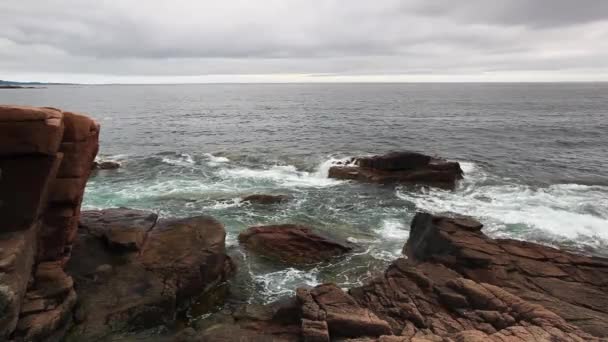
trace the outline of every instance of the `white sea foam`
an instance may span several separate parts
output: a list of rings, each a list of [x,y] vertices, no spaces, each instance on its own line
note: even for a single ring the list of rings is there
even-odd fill
[[[228,158],[220,156],[216,156],[210,153],[206,153],[203,155],[207,158],[208,162],[207,161],[208,165],[213,166],[218,166],[222,164],[230,162],[230,160]]]
[[[342,183],[340,181],[328,178],[327,175],[331,163],[327,161],[321,164],[315,172],[299,171],[294,165],[275,165],[265,169],[239,168],[234,168],[224,169],[220,171],[220,175],[229,178],[242,178],[275,183],[280,186],[289,187],[326,187]]]
[[[318,277],[317,279],[318,270],[314,269],[306,271],[293,268],[287,268],[278,271],[262,274],[252,275],[254,282],[262,287],[261,292],[267,303],[271,302],[283,296],[293,295],[296,288],[302,286],[308,286],[312,287],[320,284]]]
[[[463,184],[455,192],[432,189],[426,192],[413,192],[397,191],[397,197],[414,202],[419,209],[431,212],[452,212],[478,217],[486,226],[489,231],[500,232],[518,238],[526,238],[525,234],[539,230],[551,236],[573,239],[584,237],[599,240],[608,240],[608,187],[573,184],[560,184],[537,188],[519,184],[486,185],[480,184],[485,174],[473,166],[468,177],[466,175]]]
[[[397,240],[405,242],[409,235],[409,231],[402,220],[394,218],[384,219],[381,226],[374,231],[384,239],[393,240]]]
[[[182,154],[177,155],[177,157],[170,157],[166,156],[161,158],[161,161],[164,163],[176,166],[191,166],[195,164],[195,162],[191,155],[184,153],[180,153]]]

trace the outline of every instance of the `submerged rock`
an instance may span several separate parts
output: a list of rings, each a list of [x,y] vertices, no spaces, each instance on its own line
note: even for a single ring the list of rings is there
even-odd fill
[[[193,296],[197,296],[224,281],[232,272],[232,264],[225,252],[225,231],[223,225],[213,218],[204,216],[156,221],[156,214],[120,208],[98,212],[83,213],[84,222],[67,271],[74,277],[79,296],[76,314],[77,321],[68,338],[73,341],[101,339],[118,333],[150,328],[165,324],[173,324],[179,305]],[[139,238],[117,250],[113,243],[108,244],[108,234],[121,237],[120,229],[130,233],[124,236],[134,236],[138,233],[144,233],[143,241],[139,244]]]
[[[453,188],[458,180],[462,179],[463,173],[458,162],[451,162],[414,152],[392,152],[384,155],[369,157],[363,157],[355,158],[354,162],[356,166],[349,165],[339,166],[334,166],[329,169],[329,178],[344,179],[386,184],[395,183],[417,184],[435,186],[445,188]]]
[[[290,197],[286,195],[279,195],[259,194],[252,194],[254,195],[249,195],[242,198],[242,202],[249,202],[253,204],[257,204],[266,205],[282,203],[289,201]]]
[[[113,161],[95,161],[92,166],[93,169],[104,170],[111,170],[120,168],[121,164],[119,162]]]
[[[285,224],[281,225],[276,225],[251,227],[239,234],[239,242],[248,250],[257,254],[279,261],[291,264],[311,264],[326,261],[352,251],[353,245],[347,242],[342,242],[335,239],[318,234],[312,228],[304,226],[291,224]]]

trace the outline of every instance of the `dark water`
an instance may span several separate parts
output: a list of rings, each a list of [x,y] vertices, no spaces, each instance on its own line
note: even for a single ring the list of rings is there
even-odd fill
[[[0,102],[51,106],[88,113],[102,123],[102,157],[123,162],[121,170],[101,172],[89,182],[85,203],[88,208],[126,206],[156,210],[166,216],[209,214],[225,223],[231,252],[239,264],[239,274],[233,285],[235,296],[246,301],[267,301],[288,293],[298,285],[332,281],[348,286],[363,281],[398,256],[408,234],[408,225],[416,210],[436,212],[451,211],[478,217],[491,235],[530,240],[599,255],[608,254],[608,84],[345,84],[102,86],[55,86],[45,89],[0,91]],[[334,181],[326,178],[327,169],[339,158],[379,152],[407,148],[460,161],[467,175],[456,191],[380,186]],[[238,232],[253,224],[302,223],[358,243],[362,249],[340,262],[302,270],[274,264],[243,254],[235,240]],[[284,206],[261,208],[239,202],[240,196],[254,193],[278,193],[291,195],[294,200]]]

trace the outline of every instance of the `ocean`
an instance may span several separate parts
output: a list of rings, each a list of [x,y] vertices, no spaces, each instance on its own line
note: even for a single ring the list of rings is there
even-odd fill
[[[379,272],[400,255],[415,211],[450,212],[474,216],[484,223],[484,232],[491,236],[526,240],[593,255],[608,257],[608,83],[521,84],[244,84],[56,86],[39,89],[0,89],[0,103],[46,106],[87,113],[102,125],[100,159],[120,161],[121,169],[100,171],[89,180],[83,205],[86,210],[121,206],[153,210],[164,217],[180,217],[204,214],[214,216],[226,226],[228,250],[239,270],[231,285],[231,301],[265,303],[293,293],[295,287],[333,281],[344,287],[359,285]],[[327,179],[327,171],[334,162],[353,156],[384,153],[393,150],[412,150],[459,161],[466,175],[455,191],[409,186],[380,186]],[[298,268],[276,264],[246,253],[238,246],[237,233],[250,226],[276,223],[301,223],[355,243],[360,247],[346,258],[313,267]],[[242,195],[255,194],[289,194],[294,200],[282,205],[262,207],[240,202]]]

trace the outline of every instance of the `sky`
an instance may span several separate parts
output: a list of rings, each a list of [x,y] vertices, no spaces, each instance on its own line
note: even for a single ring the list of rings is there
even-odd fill
[[[524,82],[547,81],[608,81],[608,0],[295,0],[208,0],[1,0],[0,5],[0,79],[28,81],[88,83],[195,83],[218,82]]]

